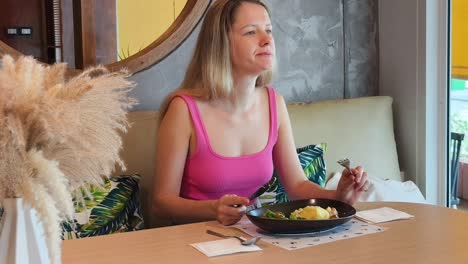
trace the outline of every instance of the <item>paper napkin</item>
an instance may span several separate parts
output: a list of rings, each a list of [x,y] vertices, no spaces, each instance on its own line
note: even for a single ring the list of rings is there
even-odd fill
[[[404,219],[408,219],[414,217],[413,215],[387,207],[383,207],[381,208],[368,210],[360,211],[356,213],[355,217],[366,222],[371,223],[379,223],[397,220]]]
[[[192,244],[190,245],[209,257],[245,252],[259,251],[263,249],[255,245],[244,246],[240,244],[239,240],[232,238],[223,239],[211,241]]]

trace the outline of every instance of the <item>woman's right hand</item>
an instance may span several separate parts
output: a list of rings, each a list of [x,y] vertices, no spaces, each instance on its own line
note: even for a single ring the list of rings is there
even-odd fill
[[[226,225],[231,225],[237,223],[242,217],[245,213],[249,203],[249,199],[244,197],[236,196],[238,195],[229,194],[223,196],[215,202],[215,206],[216,214],[216,218],[221,224]]]
[[[365,172],[361,166],[351,169],[352,173],[346,169],[343,170],[337,189],[338,199],[346,203],[353,205],[357,201],[364,191],[366,191],[368,187],[367,172]]]

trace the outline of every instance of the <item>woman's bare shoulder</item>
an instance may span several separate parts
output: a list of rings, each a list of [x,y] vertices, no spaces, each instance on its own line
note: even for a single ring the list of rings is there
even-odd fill
[[[169,104],[168,109],[168,113],[169,111],[182,112],[188,112],[189,110],[187,104],[184,99],[179,96],[175,96],[171,101]]]
[[[277,102],[277,103],[281,105],[285,105],[285,101],[283,96],[279,93],[276,91],[275,91]]]
[[[276,99],[278,105],[283,104],[284,104],[284,99],[282,95],[275,89],[273,87],[267,86],[263,88],[266,89],[264,90],[270,89],[274,92]]]
[[[279,93],[275,91],[276,97],[277,112],[278,118],[278,125],[280,126],[283,124],[288,122],[288,113],[286,103],[284,97]]]
[[[163,119],[163,123],[169,124],[170,126],[175,125],[179,126],[185,124],[190,124],[190,112],[187,104],[184,100],[183,98],[176,96],[170,102],[168,106],[167,111]]]
[[[286,104],[284,98],[280,93],[275,90],[273,90],[275,94],[276,100],[277,110],[278,108],[281,112],[282,111],[286,109]]]

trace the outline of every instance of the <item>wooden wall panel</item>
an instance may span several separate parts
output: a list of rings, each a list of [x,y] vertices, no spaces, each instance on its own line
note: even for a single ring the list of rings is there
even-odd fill
[[[0,10],[0,40],[24,54],[32,55],[34,57],[42,61],[46,61],[45,34],[43,16],[42,0],[2,0]],[[6,27],[23,27],[21,26],[32,27],[32,36],[8,36],[6,33]]]
[[[74,34],[73,11],[73,4],[72,0],[61,0],[62,22],[62,30],[63,54],[63,58],[64,62],[67,62],[70,67],[75,68],[75,57]]]
[[[74,35],[75,57],[75,62],[76,68],[82,69],[95,64],[95,49],[96,41],[94,31],[94,13],[93,11],[94,1],[86,0],[73,0],[73,18],[75,37]]]
[[[76,67],[81,69],[96,64],[106,64],[116,61],[116,16],[115,12],[116,8],[115,0],[73,0],[74,37],[75,55],[75,61]]]
[[[116,13],[116,0],[94,0],[94,27],[96,34],[96,49],[95,53],[96,57],[96,64],[109,64],[117,61],[117,36]]]

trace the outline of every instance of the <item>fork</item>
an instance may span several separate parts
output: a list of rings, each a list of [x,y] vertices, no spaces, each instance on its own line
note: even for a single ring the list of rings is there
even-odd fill
[[[259,236],[253,237],[250,239],[245,239],[245,238],[233,235],[226,235],[207,229],[205,233],[224,238],[234,238],[238,239],[241,243],[243,245],[248,246],[256,244],[258,240],[260,240],[261,237]]]
[[[350,160],[347,158],[343,159],[341,159],[337,161],[337,163],[344,167],[353,175],[355,174],[351,171],[350,164]],[[366,187],[364,190],[366,192],[368,191]]]
[[[341,159],[337,161],[337,163],[344,167],[353,175],[354,175],[350,167],[350,160],[347,158],[343,159]]]

